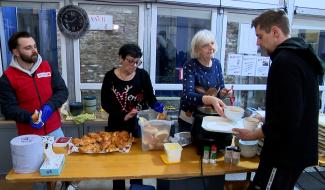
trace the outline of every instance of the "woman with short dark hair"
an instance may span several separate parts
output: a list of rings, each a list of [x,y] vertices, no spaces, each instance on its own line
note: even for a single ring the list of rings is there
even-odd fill
[[[163,112],[163,104],[158,102],[153,92],[153,88],[151,83],[149,74],[143,69],[137,68],[141,63],[142,52],[139,46],[135,44],[125,44],[119,49],[120,67],[118,68],[114,68],[106,73],[103,82],[101,90],[101,104],[103,109],[109,114],[107,131],[120,131],[125,130],[129,132],[134,136],[138,136],[137,121],[136,117],[138,110],[148,109],[149,107],[153,108],[158,112]],[[113,180],[113,190],[125,190],[125,180]],[[140,179],[129,180],[131,184],[142,184],[142,180]]]

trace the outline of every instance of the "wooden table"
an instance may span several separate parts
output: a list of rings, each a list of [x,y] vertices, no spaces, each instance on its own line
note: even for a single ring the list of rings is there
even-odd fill
[[[147,151],[145,152],[141,150],[141,143],[137,139],[135,144],[133,144],[130,153],[124,153],[92,154],[85,154],[73,153],[66,156],[65,164],[60,176],[40,176],[39,172],[28,174],[17,174],[12,170],[7,174],[6,179],[9,182],[42,182],[65,181],[77,181],[95,179],[116,179],[169,178],[175,178],[201,176],[200,162],[200,158],[196,153],[195,147],[191,146],[185,147],[182,152],[181,163],[165,165],[159,156],[165,152],[163,151]],[[238,165],[225,164],[223,156],[220,153],[217,158],[217,165],[204,164],[202,174],[207,176],[216,175],[222,175],[230,173],[250,172],[256,170],[259,162],[259,157],[255,157],[251,159],[244,159],[243,157]]]

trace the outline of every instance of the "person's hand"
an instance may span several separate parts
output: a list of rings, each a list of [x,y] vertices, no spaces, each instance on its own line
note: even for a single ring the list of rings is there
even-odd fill
[[[163,110],[164,108],[164,104],[160,103],[161,102],[157,102],[153,105],[153,109],[157,112],[161,113],[165,110]]]
[[[220,91],[220,97],[221,99],[232,96],[233,92],[233,89],[232,88],[228,89],[226,88],[222,88]]]
[[[233,128],[232,130],[234,135],[238,138],[244,140],[256,140],[264,137],[263,134],[262,130],[259,128],[255,130],[251,131],[253,130],[245,129]]]
[[[53,112],[52,108],[47,104],[45,104],[42,108],[41,110],[42,114],[41,118],[42,122],[45,122],[43,123],[47,122],[47,121],[52,114]]]
[[[126,121],[136,116],[138,111],[138,110],[134,108],[124,117],[124,121]]]
[[[42,118],[42,111],[35,110],[35,112],[31,115],[30,119],[30,123],[32,127],[37,129],[41,129],[44,124],[44,123],[41,118]]]
[[[252,117],[253,117],[257,119],[261,122],[264,122],[265,119],[261,114],[257,113],[255,115],[254,113]]]
[[[221,116],[224,116],[224,112],[223,108],[225,107],[225,103],[224,105],[223,101],[216,97],[207,95],[204,95],[202,99],[202,102],[206,105],[211,105],[216,112]]]
[[[226,106],[225,105],[222,100],[218,99],[220,98],[213,97],[212,101],[213,100],[211,104],[214,109],[220,116],[224,116],[224,109],[222,109]]]

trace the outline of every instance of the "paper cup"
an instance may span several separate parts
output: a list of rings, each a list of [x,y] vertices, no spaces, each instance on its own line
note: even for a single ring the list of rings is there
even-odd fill
[[[251,130],[255,130],[260,122],[258,119],[251,117],[245,117],[243,121],[244,123],[244,128]]]

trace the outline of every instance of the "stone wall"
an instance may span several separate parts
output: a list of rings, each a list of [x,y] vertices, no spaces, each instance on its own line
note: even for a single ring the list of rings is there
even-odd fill
[[[138,38],[138,11],[137,7],[131,6],[88,5],[83,7],[89,15],[113,15],[113,24],[119,25],[119,29],[117,31],[113,30],[101,31],[90,31],[86,33],[87,34],[80,39],[80,61],[81,83],[102,83],[105,73],[113,68],[119,66],[119,60],[118,51],[121,46],[126,43],[132,42],[137,44]]]

